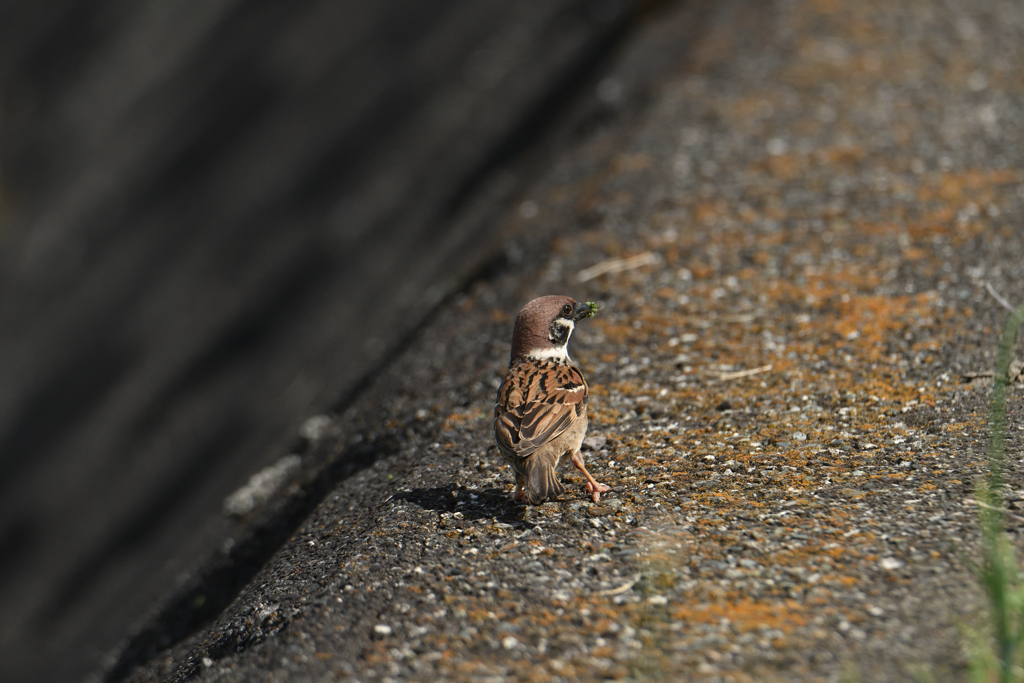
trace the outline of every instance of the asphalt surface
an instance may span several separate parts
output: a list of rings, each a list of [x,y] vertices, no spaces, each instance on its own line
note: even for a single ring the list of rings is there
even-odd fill
[[[988,371],[1006,312],[985,284],[1012,302],[1024,301],[1024,8],[1008,2],[792,2],[718,2],[696,25],[683,9],[661,15],[628,41],[603,85],[625,84],[655,46],[692,41],[641,114],[592,122],[581,140],[563,150],[502,220],[506,264],[442,305],[347,410],[331,419],[282,494],[252,512],[210,560],[111,656],[105,676],[117,680],[837,680],[851,671],[870,681],[912,680],[914,666],[925,666],[937,680],[960,680],[966,673],[959,626],[978,617],[979,593],[964,562],[978,542],[973,487],[984,470]],[[615,490],[595,506],[580,492],[580,476],[565,472],[571,491],[563,500],[525,509],[508,501],[512,478],[491,444],[492,397],[506,365],[512,319],[525,300],[552,292],[602,303],[600,315],[577,330],[570,350],[592,384],[590,472]],[[288,538],[211,625],[183,637],[161,638],[226,585],[223,580],[273,530]],[[1021,384],[1010,392],[1009,454],[1021,451]],[[1024,503],[1019,458],[1010,457],[1008,496],[1012,508]]]

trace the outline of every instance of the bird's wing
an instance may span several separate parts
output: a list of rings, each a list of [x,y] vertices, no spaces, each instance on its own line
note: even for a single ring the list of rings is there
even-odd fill
[[[562,433],[576,420],[585,414],[588,400],[588,387],[579,370],[572,365],[544,363],[522,363],[511,369],[499,390],[494,423],[496,438],[500,449],[508,456],[525,458]]]

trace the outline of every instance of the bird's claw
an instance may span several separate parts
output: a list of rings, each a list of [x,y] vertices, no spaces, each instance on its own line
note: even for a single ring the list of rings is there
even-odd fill
[[[588,481],[585,486],[585,487],[590,494],[594,503],[598,503],[600,499],[600,494],[612,490],[609,486],[595,482],[592,483]]]

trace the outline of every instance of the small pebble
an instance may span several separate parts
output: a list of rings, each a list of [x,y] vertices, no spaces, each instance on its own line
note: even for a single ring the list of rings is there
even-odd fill
[[[896,558],[890,557],[880,559],[879,566],[883,569],[889,571],[893,571],[903,567],[904,563]]]

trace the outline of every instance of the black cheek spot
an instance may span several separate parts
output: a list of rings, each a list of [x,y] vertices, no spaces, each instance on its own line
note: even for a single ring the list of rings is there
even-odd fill
[[[549,339],[558,346],[564,345],[567,341],[569,333],[569,327],[553,321],[549,333]]]

